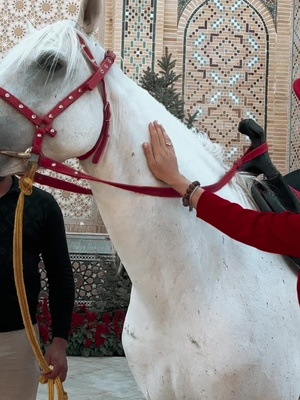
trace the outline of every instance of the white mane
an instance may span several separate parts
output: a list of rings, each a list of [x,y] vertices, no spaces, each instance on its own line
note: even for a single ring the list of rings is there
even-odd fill
[[[202,147],[214,157],[220,164],[224,169],[224,173],[230,169],[232,165],[232,161],[230,164],[224,162],[224,147],[216,142],[212,142],[208,135],[204,132],[199,133],[194,134],[200,143]],[[235,184],[242,188],[244,194],[249,202],[255,207],[251,194],[251,188],[253,181],[257,179],[255,176],[250,173],[244,172],[237,172],[233,178],[232,178],[230,183],[234,185]]]
[[[212,154],[215,159],[219,161],[222,166],[224,166],[224,148],[219,144],[215,142],[212,142],[208,135],[206,133],[202,132],[203,133],[197,133],[196,136],[200,141],[202,146],[211,154]]]
[[[67,68],[64,80],[70,79],[76,67],[80,53],[78,50],[80,46],[77,35],[81,33],[75,28],[75,23],[72,21],[65,20],[67,21],[61,21],[30,33],[22,42],[13,48],[1,64],[1,68],[4,73],[13,69],[22,69],[28,60],[38,61],[38,58],[44,54],[53,54],[53,60],[54,64],[58,59],[64,58],[67,59]]]

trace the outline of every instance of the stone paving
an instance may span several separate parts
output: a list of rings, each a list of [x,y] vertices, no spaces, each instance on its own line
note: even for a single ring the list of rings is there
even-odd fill
[[[68,377],[64,385],[64,389],[68,394],[69,400],[117,400],[121,399],[126,400],[144,400],[143,396],[137,387],[135,382],[129,369],[125,357],[91,357],[87,358],[81,357],[68,357],[69,370]],[[40,385],[37,398],[36,400],[48,400],[47,385]]]

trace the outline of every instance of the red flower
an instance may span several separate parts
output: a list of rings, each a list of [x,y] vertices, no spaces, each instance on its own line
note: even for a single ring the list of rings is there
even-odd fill
[[[42,307],[42,311],[43,315],[49,315],[49,312],[48,301],[45,297],[43,300]]]
[[[49,315],[45,315],[45,322],[48,327],[51,326],[51,316],[48,314]]]
[[[84,325],[85,320],[85,316],[77,313],[75,312],[72,317],[72,327],[75,329],[79,327]]]
[[[110,323],[110,316],[108,312],[105,312],[102,317],[102,320],[105,326],[105,334],[108,334],[109,333]]]
[[[85,304],[81,304],[79,307],[79,308],[82,313],[86,313],[87,312],[87,308]]]
[[[94,355],[114,353],[115,352],[120,353],[120,338],[126,313],[118,309],[115,314],[106,312],[100,314],[94,311],[90,311],[84,304],[82,305],[75,304],[72,319],[72,325],[69,332],[70,340],[68,344],[68,352],[72,355]],[[51,334],[51,317],[48,300],[44,298],[38,303],[37,321],[39,326],[41,347],[44,351],[50,342]]]
[[[101,347],[105,341],[105,332],[106,330],[102,323],[100,323],[96,326],[96,330],[94,338],[96,347]]]
[[[37,320],[38,324],[41,324],[43,320],[43,316],[41,314],[37,314]]]
[[[94,324],[92,323],[88,323],[88,327],[87,325],[88,330],[93,330],[94,326]]]
[[[120,339],[121,333],[122,333],[125,316],[125,314],[123,311],[117,310],[113,319],[113,327],[115,335],[117,339]]]
[[[43,343],[48,343],[49,339],[49,331],[47,327],[43,326],[39,326],[39,331],[40,337]]]
[[[87,321],[91,323],[95,321],[97,318],[97,313],[95,312],[89,312],[87,311],[86,315]]]

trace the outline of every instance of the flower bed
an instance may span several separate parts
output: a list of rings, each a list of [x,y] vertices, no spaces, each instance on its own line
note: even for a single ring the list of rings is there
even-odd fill
[[[121,342],[121,337],[125,316],[125,311],[121,310],[117,310],[114,312],[105,312],[101,314],[89,309],[84,305],[76,304],[73,311],[72,326],[68,342],[67,353],[68,356],[123,356],[124,352]],[[37,318],[39,327],[41,348],[44,352],[51,342],[51,317],[49,309],[48,300],[45,298],[39,302]]]

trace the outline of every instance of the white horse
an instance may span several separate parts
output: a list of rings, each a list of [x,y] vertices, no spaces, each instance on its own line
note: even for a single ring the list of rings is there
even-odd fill
[[[296,296],[296,278],[282,257],[262,252],[236,242],[200,220],[183,208],[179,199],[142,195],[104,184],[91,183],[92,191],[112,241],[128,272],[133,284],[130,303],[124,327],[122,339],[128,362],[135,379],[147,400],[297,400],[300,393],[300,314]],[[90,37],[102,9],[97,0],[86,0],[82,2],[78,22],[62,21],[37,31],[33,31],[5,57],[0,70],[0,86],[3,90],[2,97],[14,95],[20,103],[15,108],[2,99],[0,107],[0,149],[21,152],[32,146],[34,135],[41,139],[30,119],[45,115],[79,85],[91,76],[91,66],[78,43],[78,34],[84,39],[98,64],[105,58],[104,49]],[[147,167],[141,145],[148,140],[148,123],[155,119],[164,125],[175,147],[181,171],[192,180],[199,179],[203,185],[217,182],[227,172],[219,146],[211,143],[207,137],[198,138],[145,91],[124,75],[114,64],[105,76],[106,91],[112,114],[109,130],[110,138],[98,163],[92,163],[92,156],[81,162],[85,171],[92,176],[107,180],[135,185],[159,187],[165,186],[154,179]],[[54,138],[47,134],[53,132],[48,129],[41,145],[43,154],[59,162],[84,154],[94,147],[102,127],[103,88],[99,85],[75,101],[53,121],[52,128],[58,131]],[[217,194],[249,208],[253,207],[243,176],[237,176]],[[0,155],[0,176],[24,172],[23,160]],[[24,110],[24,105],[35,113],[26,119],[17,109]]]

